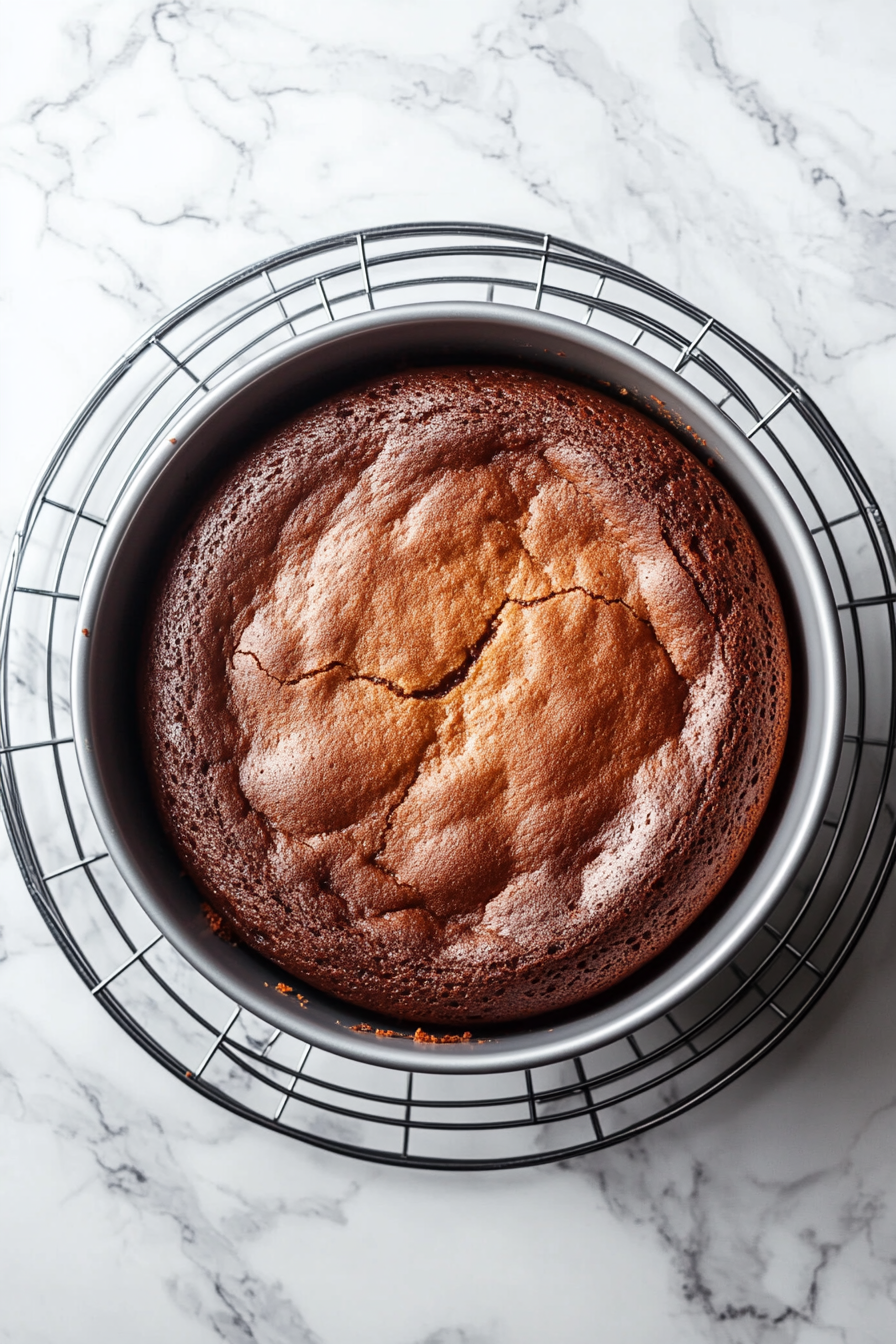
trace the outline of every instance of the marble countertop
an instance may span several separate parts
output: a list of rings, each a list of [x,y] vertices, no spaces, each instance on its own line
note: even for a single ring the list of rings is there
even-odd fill
[[[655,0],[612,6],[593,0],[457,0],[444,7],[407,0],[249,0],[216,6],[187,0],[48,0],[7,10],[3,87],[2,469],[0,541],[5,552],[32,479],[68,420],[110,362],[158,317],[212,281],[270,252],[329,233],[399,220],[467,218],[517,224],[582,242],[628,262],[720,316],[803,382],[850,445],[892,524],[896,517],[896,470],[889,401],[896,337],[896,17],[888,2]],[[525,1344],[541,1342],[877,1344],[896,1338],[896,1025],[892,993],[896,922],[893,886],[845,972],[803,1025],[768,1059],[709,1103],[635,1142],[550,1168],[478,1175],[400,1171],[330,1156],[227,1115],[156,1067],[88,995],[31,905],[4,838],[0,852],[0,1339],[16,1344],[207,1342],[270,1344]]]

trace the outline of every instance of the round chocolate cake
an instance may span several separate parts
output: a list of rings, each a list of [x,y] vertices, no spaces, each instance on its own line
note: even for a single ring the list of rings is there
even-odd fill
[[[556,378],[514,369],[453,367],[389,375],[331,398],[261,440],[231,469],[175,548],[149,617],[141,698],[146,747],[160,814],[182,862],[229,930],[289,973],[363,1008],[426,1024],[511,1020],[576,1002],[619,981],[668,945],[718,893],[743,855],[768,800],[782,754],[789,710],[789,659],[780,604],[766,562],[741,513],[711,473],[672,434],[621,402]]]

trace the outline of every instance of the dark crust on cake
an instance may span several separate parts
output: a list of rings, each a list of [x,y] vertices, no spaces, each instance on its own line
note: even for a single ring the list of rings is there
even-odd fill
[[[671,943],[717,895],[743,855],[766,806],[782,756],[790,701],[790,666],[780,602],[759,545],[727,492],[675,437],[627,405],[576,385],[522,370],[454,367],[397,374],[334,396],[263,439],[229,472],[174,550],[148,619],[140,698],[145,747],[160,816],[184,866],[229,928],[292,975],[361,1007],[417,1022],[506,1021],[575,1003],[620,981]],[[442,523],[456,512],[458,528],[482,524],[482,575]],[[441,563],[430,573],[401,569],[427,553],[413,521],[430,528]],[[580,737],[607,719],[607,739],[594,732],[594,785],[587,789]],[[493,762],[463,752],[480,730]]]

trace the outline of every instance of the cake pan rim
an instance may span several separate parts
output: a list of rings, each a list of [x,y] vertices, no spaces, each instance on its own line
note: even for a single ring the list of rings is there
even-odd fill
[[[159,445],[113,513],[96,553],[83,591],[78,627],[92,629],[91,638],[75,638],[72,681],[76,752],[90,803],[113,860],[138,900],[171,943],[202,973],[238,1003],[287,1032],[322,1048],[370,1063],[429,1072],[488,1072],[531,1067],[582,1054],[624,1036],[669,1010],[721,968],[762,922],[792,877],[819,827],[839,759],[843,714],[843,655],[835,607],[821,560],[798,510],[759,452],[702,393],[652,357],[608,335],[560,317],[511,306],[462,302],[409,305],[348,318],[286,342],[250,363],[211,392],[165,436],[178,442]],[[600,1006],[601,996],[583,1002],[580,1014],[552,1028],[520,1022],[496,1025],[501,1038],[463,1045],[430,1045],[351,1032],[341,1020],[323,1028],[292,1002],[274,994],[250,993],[227,966],[226,945],[174,920],[158,899],[120,829],[97,756],[97,715],[103,715],[93,696],[97,619],[121,547],[152,490],[179,457],[183,469],[189,445],[222,411],[279,370],[327,349],[330,359],[371,337],[409,343],[413,329],[457,327],[472,322],[479,340],[488,327],[525,337],[504,360],[530,355],[532,363],[576,380],[569,351],[578,348],[623,366],[631,401],[661,393],[660,401],[688,406],[688,421],[709,428],[713,447],[728,473],[741,464],[751,485],[788,520],[788,537],[802,565],[801,577],[815,617],[824,673],[816,667],[815,768],[787,842],[781,847],[774,871],[742,917],[732,919],[712,950],[699,956],[684,955],[661,979],[660,989],[637,991],[627,1012],[624,989],[618,1004]],[[480,351],[443,359],[443,363],[483,362]],[[342,1016],[360,1019],[371,1016],[345,1003]],[[255,963],[255,953],[240,950]]]

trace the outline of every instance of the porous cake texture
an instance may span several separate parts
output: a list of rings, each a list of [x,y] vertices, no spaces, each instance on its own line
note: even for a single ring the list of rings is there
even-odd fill
[[[780,602],[759,545],[724,487],[671,433],[619,400],[556,378],[515,368],[447,367],[382,377],[310,408],[254,446],[230,470],[175,548],[149,618],[141,695],[147,754],[162,819],[187,871],[236,935],[294,976],[364,1008],[427,1024],[512,1020],[579,1001],[614,984],[671,943],[721,889],[743,855],[770,795],[785,743],[791,672]]]

